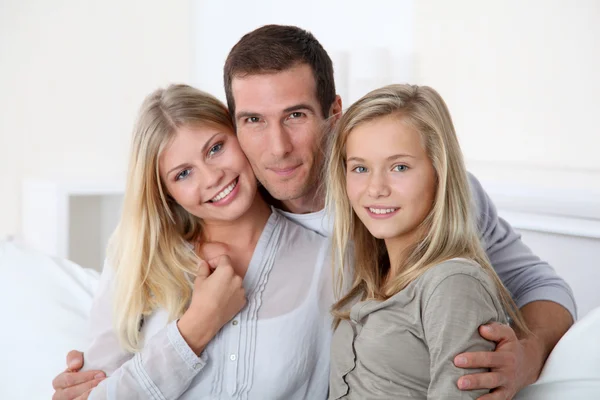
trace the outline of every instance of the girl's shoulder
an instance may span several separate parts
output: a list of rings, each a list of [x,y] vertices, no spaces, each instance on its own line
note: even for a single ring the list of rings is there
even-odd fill
[[[496,295],[496,290],[494,281],[487,271],[479,264],[473,260],[464,258],[454,258],[443,262],[431,267],[413,282],[425,293],[431,293],[443,283],[452,281],[457,291],[461,289],[464,285],[481,285],[492,294]]]

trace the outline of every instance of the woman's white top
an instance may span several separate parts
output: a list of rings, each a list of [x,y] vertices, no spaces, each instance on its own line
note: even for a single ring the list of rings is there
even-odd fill
[[[330,342],[332,334],[332,321],[329,310],[333,302],[330,243],[326,238],[291,221],[274,209],[259,240],[243,282],[248,302],[244,309],[224,326],[199,357],[190,348],[180,334],[175,321],[169,321],[165,310],[158,310],[145,320],[142,329],[144,340],[141,351],[134,354],[124,351],[119,344],[112,323],[112,299],[113,273],[109,266],[105,267],[91,313],[91,328],[94,339],[89,349],[85,352],[85,370],[104,370],[109,376],[91,392],[91,399],[326,399],[328,391]]]

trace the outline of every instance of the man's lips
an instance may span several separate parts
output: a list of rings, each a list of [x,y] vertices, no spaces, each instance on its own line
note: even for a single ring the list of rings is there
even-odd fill
[[[282,176],[286,176],[290,175],[296,171],[301,165],[302,164],[298,164],[298,165],[282,167],[268,167],[267,169],[273,172],[278,175]]]

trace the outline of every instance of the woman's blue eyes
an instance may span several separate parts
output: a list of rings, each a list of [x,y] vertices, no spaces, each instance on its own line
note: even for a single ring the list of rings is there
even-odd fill
[[[207,156],[211,157],[223,150],[223,143],[218,143],[211,147],[208,151]],[[192,169],[188,168],[176,175],[175,180],[178,181],[187,178],[190,174]]]
[[[222,149],[223,145],[222,143],[219,143],[211,147],[208,153],[209,156],[211,156],[218,152]]]
[[[358,166],[353,169],[353,172],[362,173],[366,172],[366,168],[361,166]]]
[[[187,177],[190,173],[191,172],[190,169],[186,169],[182,171],[175,177],[176,181],[178,181]]]

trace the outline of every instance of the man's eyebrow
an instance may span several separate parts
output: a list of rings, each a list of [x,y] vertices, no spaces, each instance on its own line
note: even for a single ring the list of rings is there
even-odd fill
[[[285,113],[289,113],[300,110],[307,110],[313,113],[315,113],[315,109],[310,105],[305,103],[301,103],[287,108],[282,111]]]
[[[258,113],[246,111],[239,111],[241,112],[237,112],[235,116],[236,120],[244,118],[253,117],[258,117],[262,116]]]

